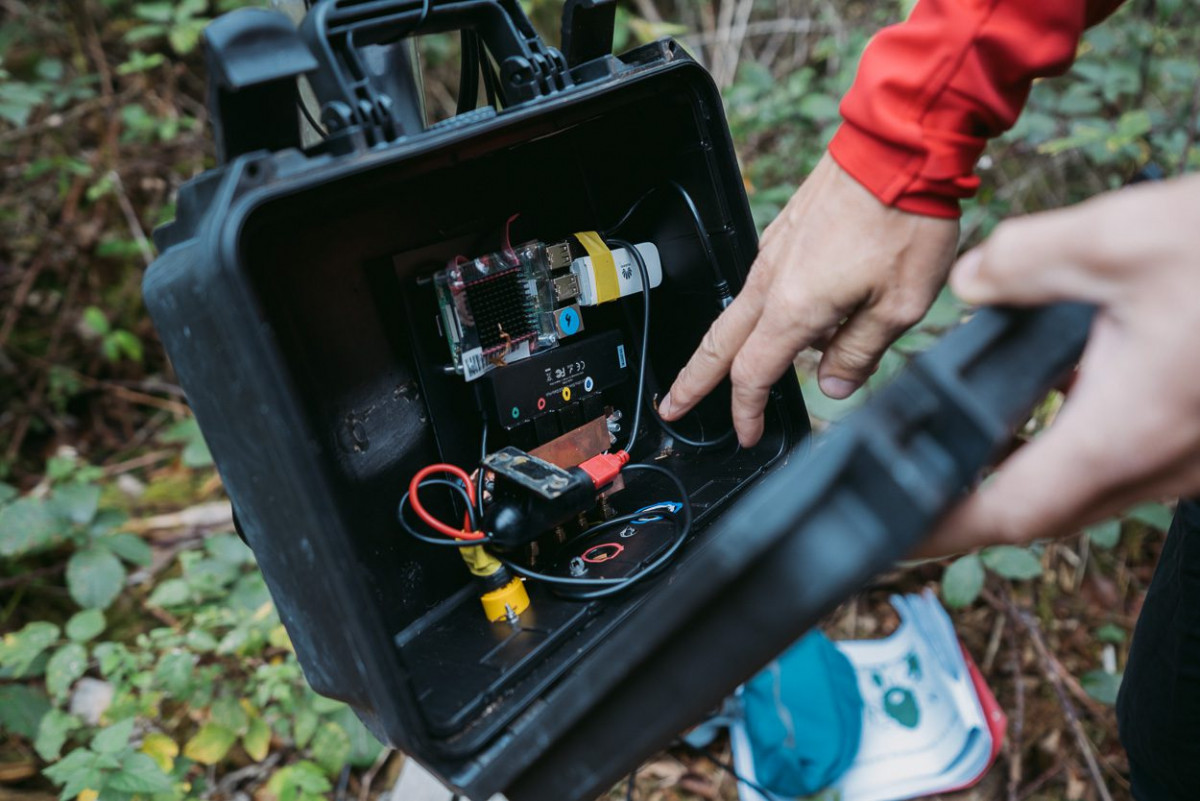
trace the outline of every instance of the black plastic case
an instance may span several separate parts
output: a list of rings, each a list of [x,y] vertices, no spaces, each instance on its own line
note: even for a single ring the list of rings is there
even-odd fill
[[[155,233],[162,254],[145,276],[145,297],[305,671],[316,691],[348,702],[380,739],[407,752],[472,800],[503,792],[511,801],[586,801],[699,718],[877,570],[904,553],[984,465],[1030,407],[1076,358],[1087,330],[1088,310],[1070,306],[1039,313],[982,312],[806,456],[807,414],[791,374],[772,391],[764,440],[754,448],[696,453],[645,421],[635,459],[655,458],[687,484],[698,517],[693,537],[669,569],[628,594],[589,603],[563,600],[530,583],[534,606],[518,631],[483,619],[469,575],[455,553],[406,538],[395,519],[397,501],[417,469],[436,460],[471,466],[479,459],[479,400],[438,368],[444,352],[421,277],[459,252],[475,252],[517,210],[521,237],[609,227],[650,190],[677,181],[693,196],[725,281],[736,292],[757,250],[756,236],[717,90],[708,75],[670,39],[614,57],[606,52],[613,6],[590,0],[569,4],[564,26],[566,56],[540,42],[515,0],[436,2],[321,0],[297,32],[281,14],[246,9],[217,20],[207,32],[213,115],[222,165],[183,187],[176,221]],[[657,243],[667,275],[652,314],[650,387],[664,390],[723,305],[699,236],[687,211],[666,192],[649,195],[621,234]],[[509,105],[467,112],[426,130],[420,121],[403,43],[419,23],[421,32],[471,30],[492,52]],[[329,138],[318,147],[300,148],[296,77],[304,75],[316,89]],[[598,325],[636,343],[640,320],[622,302],[590,311]],[[709,432],[728,426],[727,388],[703,404],[696,419]],[[636,482],[613,499],[628,510],[659,496]]]

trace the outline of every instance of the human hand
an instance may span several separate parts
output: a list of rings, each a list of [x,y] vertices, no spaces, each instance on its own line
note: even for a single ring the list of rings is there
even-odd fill
[[[1158,184],[1145,184],[1102,196],[1077,206],[1002,223],[983,246],[965,255],[951,273],[951,286],[961,298],[975,304],[1035,305],[1067,299],[1094,303],[1099,309],[1076,381],[1058,418],[1045,433],[1008,458],[991,480],[954,510],[921,549],[923,555],[937,555],[995,543],[1016,543],[1073,532],[1142,500],[1193,494],[1200,491],[1200,375],[1196,348],[1200,338],[1200,176]]]
[[[681,418],[729,373],[732,381],[732,418],[741,445],[749,447],[761,439],[763,414],[771,386],[784,374],[800,351],[814,345],[824,349],[818,372],[822,392],[833,398],[846,398],[870,376],[888,345],[923,316],[943,284],[957,247],[958,221],[911,214],[884,205],[826,154],[761,238],[760,251],[741,292],[714,323],[659,405],[660,416],[669,421]]]

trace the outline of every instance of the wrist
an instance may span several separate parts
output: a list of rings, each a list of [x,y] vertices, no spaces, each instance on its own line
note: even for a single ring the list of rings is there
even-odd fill
[[[878,137],[849,123],[843,123],[829,144],[828,153],[839,168],[853,179],[884,205],[909,213],[944,219],[957,219],[962,215],[957,196],[916,189],[914,185],[923,160],[922,155],[911,150]]]

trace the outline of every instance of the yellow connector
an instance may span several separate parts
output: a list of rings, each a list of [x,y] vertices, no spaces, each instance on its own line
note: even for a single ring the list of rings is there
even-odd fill
[[[499,589],[487,593],[481,596],[481,602],[486,615],[491,622],[499,622],[519,615],[529,608],[530,600],[521,578],[514,578],[510,583]]]
[[[511,620],[528,609],[531,603],[522,579],[513,577],[513,580],[498,589],[487,592],[480,598],[486,617],[492,622]],[[485,579],[504,569],[502,563],[480,546],[474,546],[459,549],[470,573]]]

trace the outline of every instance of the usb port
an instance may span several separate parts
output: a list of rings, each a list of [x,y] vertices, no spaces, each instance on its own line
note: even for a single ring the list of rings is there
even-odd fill
[[[546,253],[549,264],[551,270],[557,270],[569,268],[572,262],[570,244],[566,241],[550,244],[546,246]]]
[[[555,303],[557,304],[567,300],[572,300],[579,297],[580,293],[580,287],[578,278],[574,273],[570,273],[553,279],[552,284]]]

